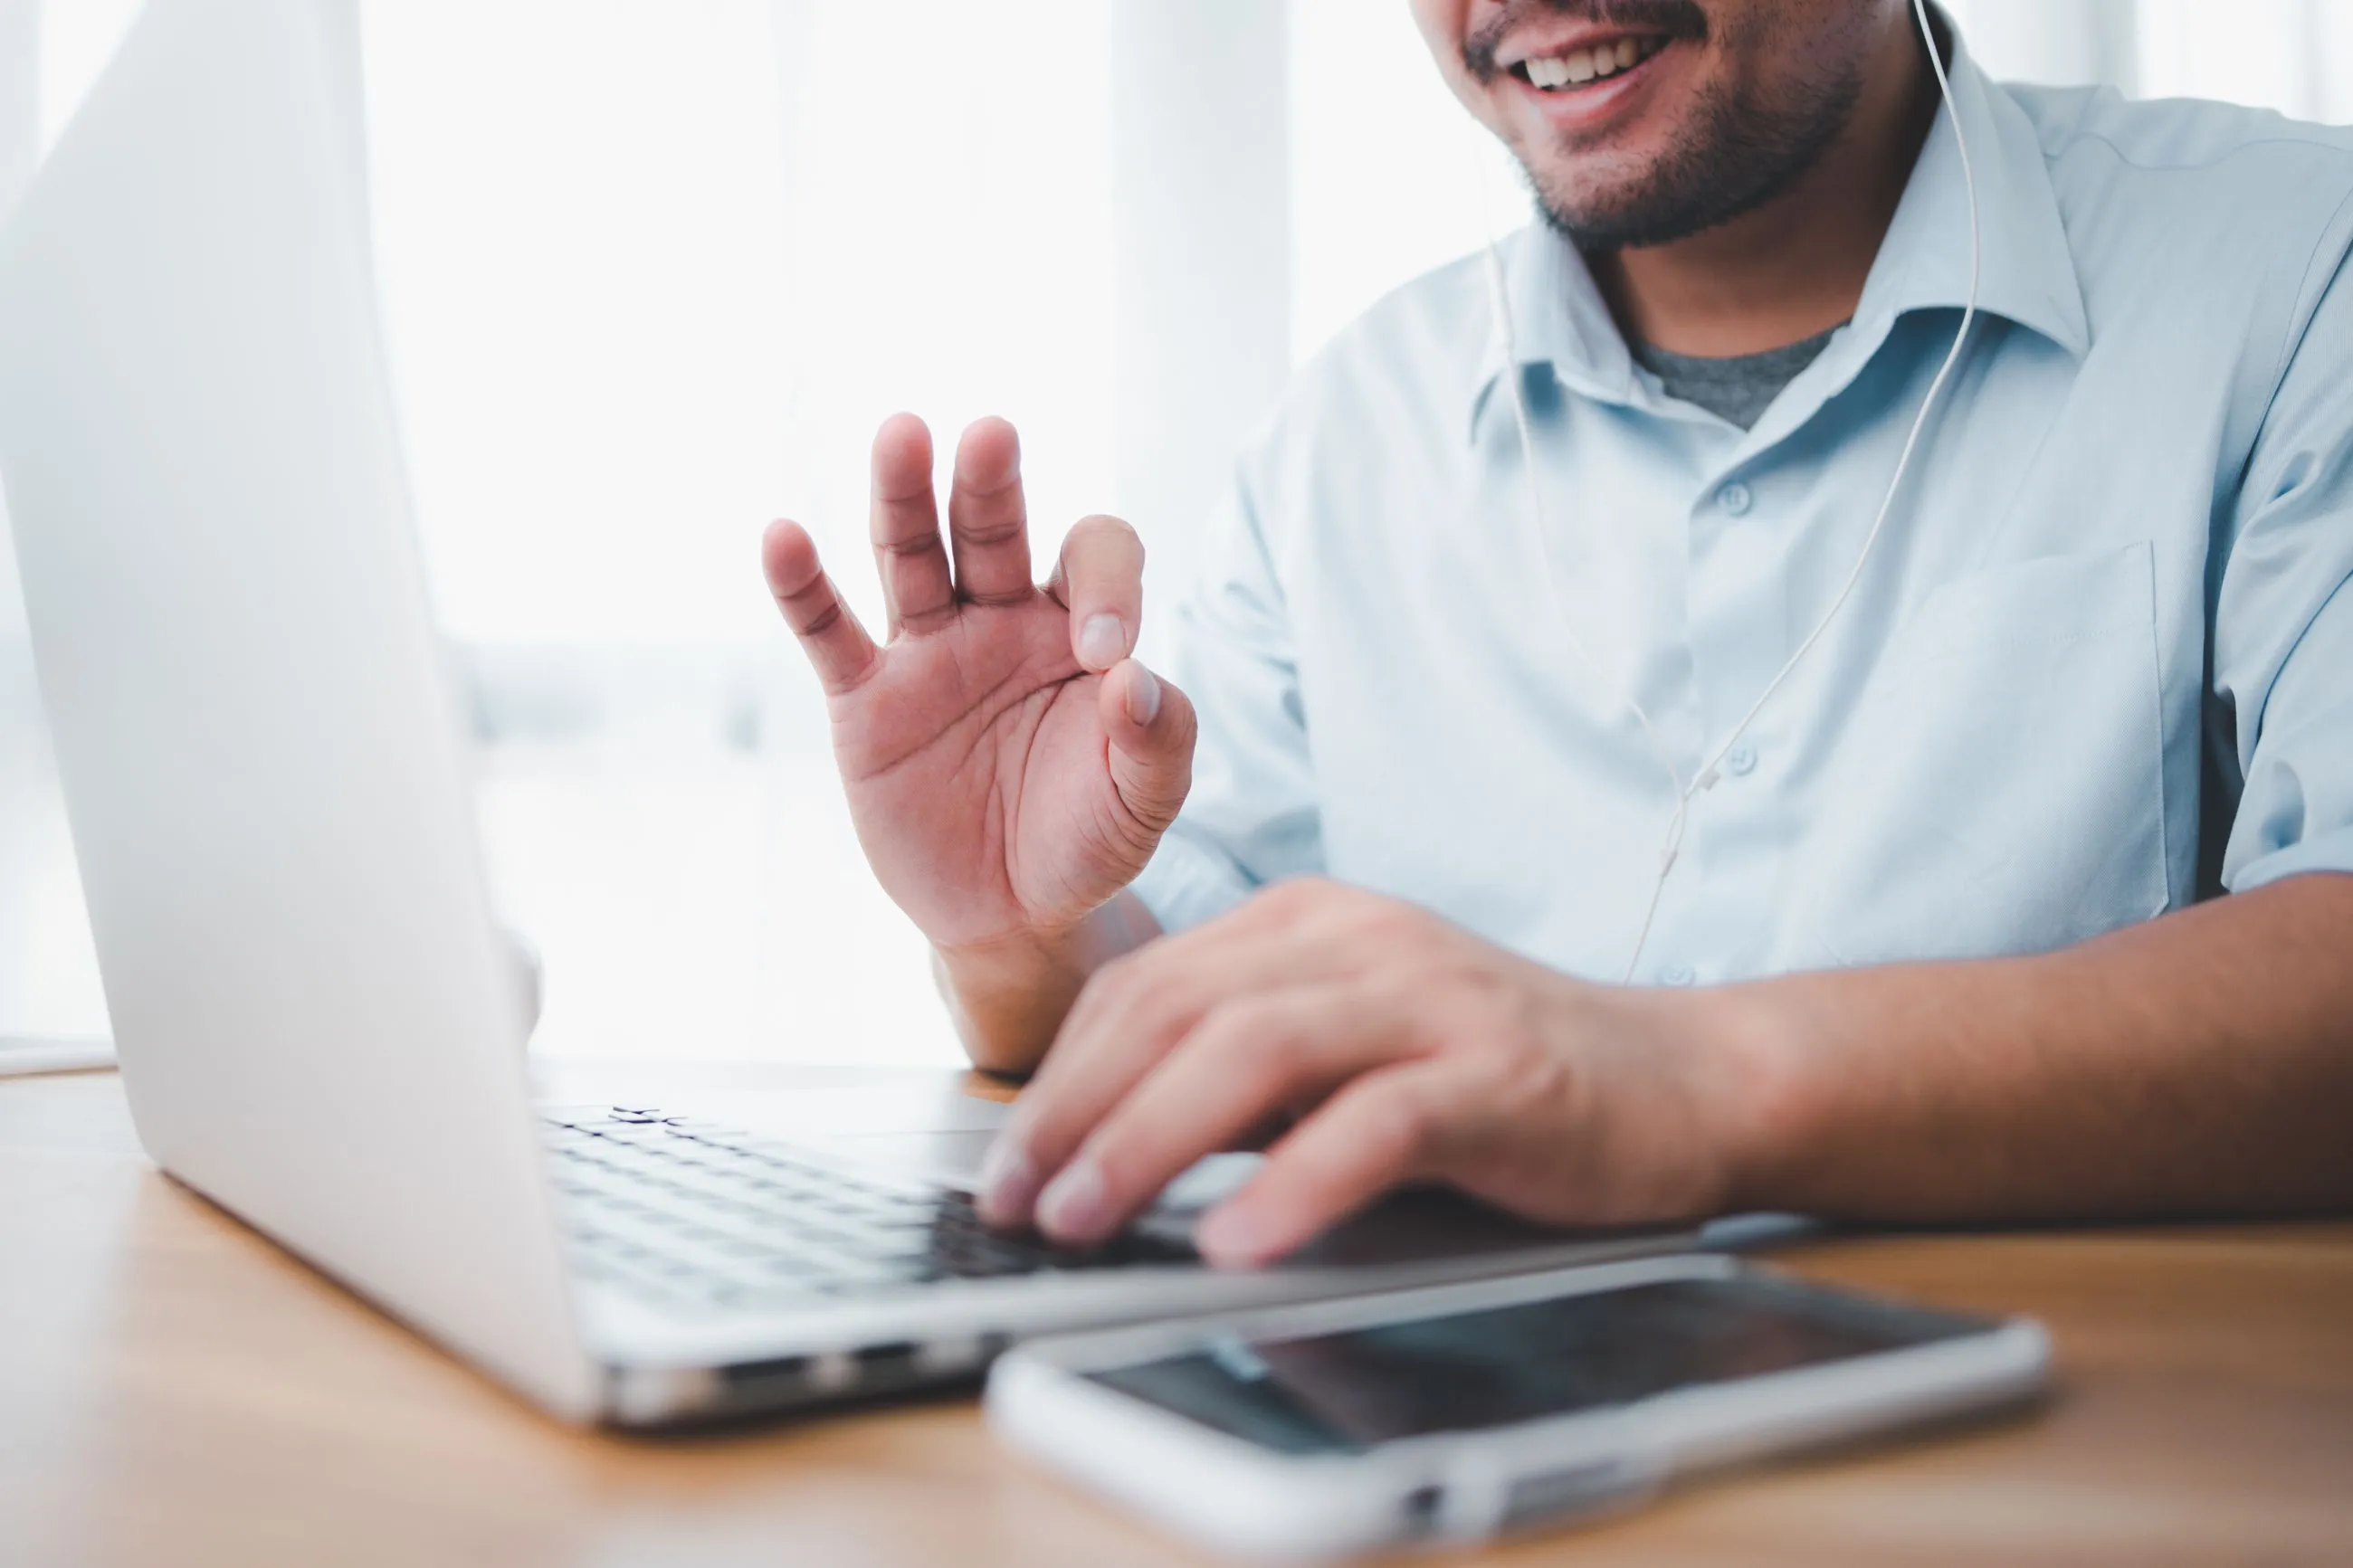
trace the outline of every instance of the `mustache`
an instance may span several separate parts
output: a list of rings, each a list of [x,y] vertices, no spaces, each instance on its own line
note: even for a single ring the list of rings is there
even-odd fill
[[[1503,74],[1496,57],[1505,38],[1515,29],[1539,17],[1579,18],[1599,25],[1653,34],[1673,40],[1699,41],[1708,35],[1708,17],[1695,0],[1511,0],[1498,14],[1466,38],[1462,48],[1463,63],[1472,76],[1485,86]]]

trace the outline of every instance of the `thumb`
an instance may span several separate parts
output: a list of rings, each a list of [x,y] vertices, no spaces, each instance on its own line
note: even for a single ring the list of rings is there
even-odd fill
[[[1194,708],[1183,692],[1132,658],[1122,660],[1106,672],[1099,692],[1100,718],[1109,740],[1108,767],[1122,801],[1142,826],[1156,837],[1174,820],[1188,792],[1198,726]]]

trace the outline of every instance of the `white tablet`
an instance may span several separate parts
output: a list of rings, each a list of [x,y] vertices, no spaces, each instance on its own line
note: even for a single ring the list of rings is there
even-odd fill
[[[1176,1530],[1223,1550],[1261,1556],[1322,1556],[1420,1541],[1461,1542],[1632,1503],[1670,1480],[1696,1471],[2028,1398],[2044,1385],[2050,1352],[2038,1324],[1956,1315],[1826,1289],[1715,1256],[1689,1255],[1032,1342],[997,1362],[986,1394],[990,1423],[1016,1447]]]

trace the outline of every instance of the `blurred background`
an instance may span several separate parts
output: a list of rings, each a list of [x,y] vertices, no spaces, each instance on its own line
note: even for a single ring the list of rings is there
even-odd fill
[[[774,620],[754,562],[759,528],[778,514],[806,521],[871,625],[880,621],[863,542],[865,441],[884,415],[913,408],[943,437],[986,411],[1020,426],[1041,563],[1071,520],[1109,510],[1137,522],[1153,555],[1147,593],[1162,605],[1187,573],[1188,531],[1293,365],[1381,293],[1521,218],[1525,200],[1507,163],[1443,92],[1401,0],[362,0],[377,247],[385,324],[429,563],[478,744],[481,826],[501,907],[546,966],[540,1050],[608,1056],[935,1062],[956,1058],[914,933],[872,885],[841,806],[817,688]],[[1975,0],[1948,6],[1998,76],[2234,100],[2314,120],[2353,121],[2353,4],[2335,0]],[[103,1035],[105,1011],[31,673],[11,555],[0,549],[0,1035]],[[0,214],[5,212],[138,11],[138,0],[0,0]]]

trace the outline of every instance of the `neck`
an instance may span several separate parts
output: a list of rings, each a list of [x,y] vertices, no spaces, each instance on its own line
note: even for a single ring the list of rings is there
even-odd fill
[[[1939,97],[1907,6],[1877,47],[1854,110],[1837,137],[1788,189],[1760,207],[1701,234],[1663,245],[1590,255],[1588,265],[1628,339],[1683,354],[1721,357],[1764,352],[1819,334],[1850,320],[1936,113]]]

